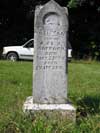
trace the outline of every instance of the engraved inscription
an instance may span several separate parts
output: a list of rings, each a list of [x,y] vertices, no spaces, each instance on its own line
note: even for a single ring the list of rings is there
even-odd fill
[[[37,32],[38,35],[40,36],[44,35],[45,36],[64,36],[66,32],[66,30],[65,32],[63,28],[63,30],[58,27],[59,30],[58,31],[54,29],[50,28],[52,29],[48,28],[45,30],[44,30],[40,28],[39,29]]]
[[[45,40],[41,40],[39,43],[38,41],[37,48],[38,51],[37,60],[41,62],[41,65],[40,66],[36,66],[37,71],[38,70],[43,70],[45,69],[50,70],[48,69],[53,70],[62,70],[64,69],[63,64],[63,61],[65,64],[66,57],[65,53],[66,49],[66,44],[65,46],[66,42],[65,43],[66,39],[65,41],[66,32],[65,31],[57,30],[57,27],[53,29],[49,27],[49,29],[46,29],[44,30],[40,28],[39,27],[38,36],[40,35],[45,38],[43,39]],[[60,27],[60,29],[63,29],[63,27]],[[59,65],[60,64],[61,64],[63,65]],[[58,28],[59,30],[59,27]]]

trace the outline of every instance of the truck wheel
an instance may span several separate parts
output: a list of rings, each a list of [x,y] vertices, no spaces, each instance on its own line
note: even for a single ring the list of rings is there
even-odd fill
[[[6,58],[8,59],[6,60],[17,61],[18,59],[18,55],[16,53],[12,52],[11,52],[9,53],[8,53]]]

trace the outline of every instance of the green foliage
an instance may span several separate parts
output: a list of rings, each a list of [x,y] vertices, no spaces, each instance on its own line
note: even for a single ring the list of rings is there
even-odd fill
[[[71,0],[69,1],[67,6],[70,8],[76,8],[78,4],[78,1],[76,0]]]
[[[51,120],[47,119],[44,115],[39,115],[38,117],[28,116],[23,113],[22,108],[23,104],[25,100],[28,96],[32,95],[32,62],[16,62],[0,61],[0,133],[99,133],[100,131],[100,80],[99,82],[100,76],[100,63],[87,61],[86,62],[80,61],[73,61],[73,62],[69,64],[69,75],[68,84],[69,82],[68,91],[68,96],[77,109],[77,120],[75,125],[70,123],[67,121],[63,122],[63,121],[53,119]]]
[[[95,41],[91,41],[89,46],[90,48],[90,54],[92,57],[92,59],[97,60],[97,59],[100,54],[100,52]]]

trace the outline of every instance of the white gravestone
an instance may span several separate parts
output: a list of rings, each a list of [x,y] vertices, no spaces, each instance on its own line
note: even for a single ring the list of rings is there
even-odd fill
[[[33,110],[33,112],[37,110],[58,110],[63,112],[68,111],[64,114],[68,114],[71,110],[71,115],[75,114],[75,109],[71,105],[67,103],[67,79],[68,75],[67,70],[67,42],[68,24],[68,20],[67,15],[68,17],[67,11],[64,7],[60,7],[55,1],[51,0],[46,4],[42,7],[38,7],[36,10],[35,16],[34,33],[34,69],[33,74],[34,78],[33,83],[33,97],[28,98],[24,105],[24,110]]]
[[[49,3],[42,8],[40,13],[38,15],[35,22],[35,49],[34,68],[34,72],[33,91],[33,102],[36,103],[66,103],[67,99],[67,65],[66,61],[67,41],[68,21],[66,16],[65,9],[58,6],[59,5],[51,1]]]

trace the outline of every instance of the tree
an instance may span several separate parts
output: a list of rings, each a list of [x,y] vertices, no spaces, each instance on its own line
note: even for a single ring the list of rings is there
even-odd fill
[[[70,31],[70,39],[73,49],[74,53],[74,57],[79,58],[99,58],[100,60],[100,41],[99,37],[100,31],[100,9],[100,2],[96,0],[94,1],[95,0],[90,1],[86,0],[84,1],[80,1],[79,4],[78,2],[76,7],[72,8],[69,9],[69,14],[70,28],[69,33]]]

